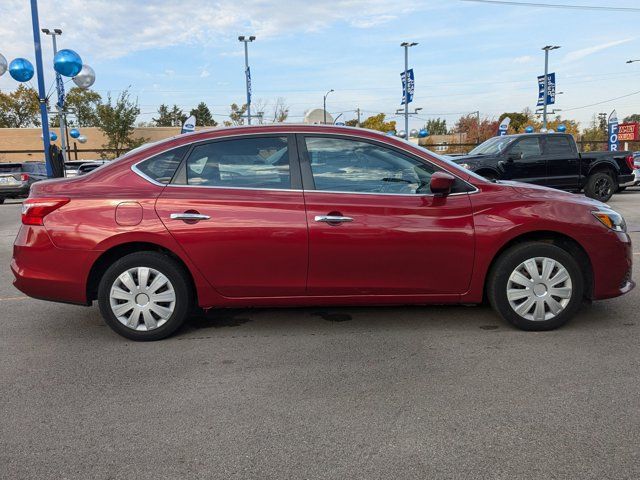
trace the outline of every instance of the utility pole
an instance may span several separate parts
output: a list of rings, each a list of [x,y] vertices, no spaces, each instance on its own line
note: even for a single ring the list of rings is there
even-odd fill
[[[50,144],[50,140],[48,124],[48,118],[46,106],[46,95],[43,72],[43,66],[40,35],[37,0],[31,0],[30,4],[31,6],[32,25],[36,65],[39,103],[43,135],[43,141],[45,164],[48,177],[52,177],[53,173],[51,159],[49,154]]]
[[[548,85],[548,61],[549,51],[552,50],[559,49],[561,46],[554,46],[548,45],[542,48],[545,52],[545,57],[544,80],[543,103],[543,129],[547,130],[547,107]]]
[[[248,43],[252,42],[257,38],[254,36],[239,36],[238,39],[239,41],[244,43],[245,63],[246,90],[247,104],[247,116],[248,124],[251,125],[251,82],[250,71],[248,61]]]
[[[68,159],[66,127],[66,118],[64,112],[64,106],[60,105],[60,101],[56,102],[57,115],[59,120],[60,136],[60,141],[61,141],[63,161],[66,163]],[[48,29],[44,28],[41,31],[45,34],[51,36],[52,39],[54,58],[58,51],[56,37],[62,34],[62,30],[57,28],[52,31]],[[64,88],[61,76],[57,71],[56,73],[56,89],[59,100],[61,99],[64,94]]]
[[[409,108],[408,104],[409,92],[408,64],[408,51],[409,47],[413,47],[419,44],[415,42],[404,42],[400,44],[404,49],[404,60],[405,65],[404,70],[405,88],[404,103],[405,129],[404,129],[407,140],[409,136]]]
[[[357,114],[357,121],[356,126],[359,128],[361,126],[360,113],[360,109],[359,106],[356,110]]]
[[[478,110],[474,113],[476,113],[477,123],[477,144],[480,144],[480,111]]]
[[[324,95],[323,102],[323,124],[327,125],[326,124],[327,122],[326,115],[326,100],[328,95],[334,91],[335,90],[331,89]]]

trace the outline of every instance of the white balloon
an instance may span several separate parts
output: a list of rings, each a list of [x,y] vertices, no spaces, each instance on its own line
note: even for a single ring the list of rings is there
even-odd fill
[[[1,53],[0,55],[0,76],[2,76],[6,72],[8,68],[8,64],[6,59]]]
[[[80,135],[77,139],[78,142],[82,144],[86,143],[87,141],[87,140],[86,136],[82,135]]]
[[[73,78],[73,82],[82,89],[86,89],[90,87],[94,84],[95,80],[95,72],[92,67],[86,64],[83,64],[81,71]]]
[[[412,129],[410,132],[410,137],[417,137],[419,133],[417,129]]]
[[[403,130],[401,130],[397,132],[397,136],[403,138],[407,137],[406,136],[406,132]]]

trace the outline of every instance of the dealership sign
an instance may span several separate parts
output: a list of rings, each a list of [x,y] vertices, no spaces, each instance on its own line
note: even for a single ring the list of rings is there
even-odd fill
[[[609,117],[608,122],[608,151],[619,151],[619,125],[616,112],[617,111],[613,110]]]
[[[415,82],[413,69],[408,69],[407,71],[408,83],[405,77],[405,72],[401,72],[402,88],[402,96],[403,94],[401,105],[404,105],[406,99],[406,103],[410,103],[413,101],[414,91]]]
[[[555,104],[556,88],[556,84],[555,73],[549,73],[547,76],[547,86],[546,105]],[[542,106],[545,104],[544,83],[544,75],[537,77],[538,83],[538,97],[537,106]]]
[[[618,125],[618,141],[638,141],[639,129],[639,124],[635,122],[631,123],[622,123]]]

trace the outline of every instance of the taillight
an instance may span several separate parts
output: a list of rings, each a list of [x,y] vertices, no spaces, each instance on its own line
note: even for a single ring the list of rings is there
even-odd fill
[[[68,198],[57,197],[53,198],[31,198],[24,201],[22,208],[22,224],[27,225],[43,225],[43,221],[45,216],[66,204],[71,200]]]
[[[23,182],[25,182],[29,180],[29,175],[26,173],[22,173],[20,176],[20,180]]]
[[[634,161],[634,159],[633,155],[628,155],[626,158],[626,160],[627,164],[631,170],[632,172],[635,168]]]

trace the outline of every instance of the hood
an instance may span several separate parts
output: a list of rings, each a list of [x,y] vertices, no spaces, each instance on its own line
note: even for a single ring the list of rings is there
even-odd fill
[[[510,187],[520,194],[529,198],[550,200],[567,201],[580,204],[594,208],[603,208],[601,207],[611,208],[606,204],[597,200],[587,197],[583,194],[571,193],[548,187],[532,184],[510,181],[500,181],[499,184]]]
[[[451,159],[452,161],[459,164],[464,163],[472,163],[478,161],[480,161],[486,158],[490,158],[492,156],[488,155],[463,155],[465,156],[453,157]]]

